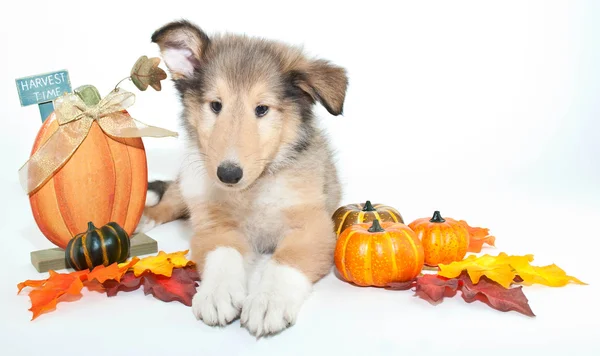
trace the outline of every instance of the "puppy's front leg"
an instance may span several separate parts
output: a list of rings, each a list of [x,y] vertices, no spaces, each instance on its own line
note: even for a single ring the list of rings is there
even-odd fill
[[[294,324],[302,305],[311,292],[313,284],[329,272],[333,264],[333,253],[335,246],[335,236],[333,232],[333,224],[329,215],[323,209],[312,207],[303,207],[287,210],[285,214],[288,231],[271,257],[264,258],[255,269],[249,280],[249,294],[244,303],[240,322],[253,334],[258,337],[264,335],[277,333]]]
[[[194,315],[208,325],[214,326],[218,325],[223,326],[234,320],[238,317],[247,294],[247,282],[244,257],[250,252],[245,239],[239,232],[233,229],[219,228],[214,228],[202,231],[196,234],[192,242],[192,258],[197,265],[201,276],[201,281],[192,302],[192,308]]]

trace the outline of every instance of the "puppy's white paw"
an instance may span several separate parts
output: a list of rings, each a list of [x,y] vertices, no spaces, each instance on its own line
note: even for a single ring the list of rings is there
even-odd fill
[[[258,273],[262,272],[259,276],[254,273],[250,287],[250,293],[244,302],[241,317],[241,323],[254,335],[258,337],[265,335],[277,333],[294,324],[302,305],[312,290],[312,282],[301,272],[294,268],[270,260],[263,265],[258,267]]]
[[[134,232],[134,234],[147,232],[151,230],[155,227],[159,225],[156,221],[150,218],[143,214]]]
[[[239,316],[246,295],[246,279],[242,256],[237,250],[227,247],[220,247],[207,255],[201,282],[192,301],[192,310],[195,316],[206,324],[212,326],[218,325],[223,326],[228,324]]]

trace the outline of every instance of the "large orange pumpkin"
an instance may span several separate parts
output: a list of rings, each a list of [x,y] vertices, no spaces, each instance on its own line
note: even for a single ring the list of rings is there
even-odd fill
[[[141,138],[113,138],[105,134],[95,121],[87,136],[79,147],[64,165],[47,181],[39,188],[32,192],[29,197],[33,215],[37,225],[46,238],[59,247],[64,249],[72,238],[80,232],[86,230],[89,222],[99,226],[114,222],[121,226],[131,237],[140,219],[144,208],[147,186],[147,165],[145,149]],[[35,153],[40,147],[59,127],[53,112],[43,124],[35,140],[31,154]],[[98,102],[90,102],[90,97],[100,98],[99,94],[81,96],[88,106]],[[96,90],[92,86],[85,90]]]
[[[338,237],[345,229],[355,224],[371,222],[376,219],[382,222],[388,221],[398,223],[404,223],[403,219],[399,211],[392,207],[382,204],[372,204],[368,199],[365,204],[350,204],[339,207],[332,216],[336,233]]]
[[[462,223],[450,218],[442,218],[440,211],[435,211],[432,218],[419,218],[408,225],[415,232],[422,243],[425,255],[425,264],[429,266],[436,266],[439,264],[448,264],[455,261],[459,261],[463,259],[467,251],[469,244],[469,234],[467,229]]]
[[[338,239],[334,255],[336,268],[344,280],[360,286],[372,286],[383,287],[392,282],[406,282],[418,276],[424,266],[424,255],[421,243],[414,232],[408,227],[402,223],[386,222],[380,223],[378,219],[370,223],[355,224],[344,230]]]

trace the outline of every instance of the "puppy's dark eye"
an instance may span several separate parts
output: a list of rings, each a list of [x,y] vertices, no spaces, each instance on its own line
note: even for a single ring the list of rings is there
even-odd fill
[[[264,105],[260,105],[255,108],[255,113],[257,117],[262,117],[268,113],[269,107]]]
[[[217,101],[214,101],[210,103],[211,108],[213,112],[218,114],[221,110],[222,109],[222,105],[221,103]]]

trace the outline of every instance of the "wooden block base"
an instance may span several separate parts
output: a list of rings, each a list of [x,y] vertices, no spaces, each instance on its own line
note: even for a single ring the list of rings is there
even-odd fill
[[[58,270],[66,268],[65,257],[65,251],[60,248],[51,248],[53,249],[40,250],[31,252],[31,262],[38,272],[42,273],[51,270]],[[158,252],[157,241],[142,233],[131,236],[130,256],[139,256]]]

